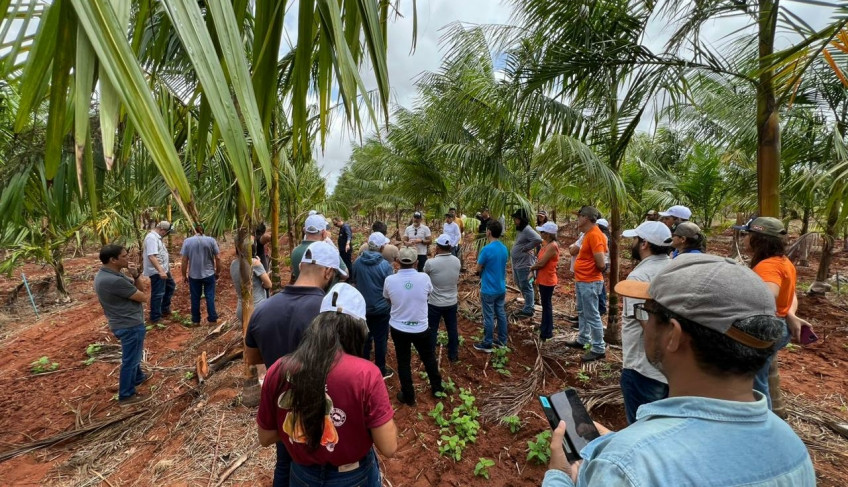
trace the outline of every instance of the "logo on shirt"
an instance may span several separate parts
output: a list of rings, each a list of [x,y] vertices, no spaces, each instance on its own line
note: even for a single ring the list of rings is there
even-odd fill
[[[404,285],[405,289],[410,290],[413,288],[413,285],[411,281],[406,281]]]
[[[342,426],[346,421],[346,414],[343,410],[334,407],[331,411],[329,416],[335,426],[338,427]]]

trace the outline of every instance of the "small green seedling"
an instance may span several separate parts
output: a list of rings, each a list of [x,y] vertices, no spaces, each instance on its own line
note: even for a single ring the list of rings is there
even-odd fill
[[[445,394],[454,394],[456,391],[456,387],[454,382],[451,378],[447,378],[447,382],[443,380],[442,384]]]
[[[802,348],[798,345],[792,343],[788,343],[785,345],[785,349],[790,352],[796,352]]]
[[[532,461],[540,465],[546,465],[550,458],[550,443],[551,431],[550,430],[537,434],[535,441],[532,440],[528,441],[528,449],[527,462]]]
[[[437,340],[437,344],[443,346],[447,346],[448,344],[449,338],[447,332],[443,330],[438,331]]]
[[[489,474],[488,469],[496,464],[493,460],[487,458],[481,457],[475,467],[474,472],[474,476],[482,477],[488,480],[489,478]]]
[[[586,384],[591,381],[591,377],[583,371],[579,371],[577,374],[577,378],[584,384]]]
[[[516,415],[512,415],[510,416],[506,416],[500,421],[509,429],[511,433],[515,434],[520,430],[521,426],[521,422],[520,418]]]
[[[186,380],[190,380],[194,378],[194,372],[188,371],[184,374],[184,379]]]
[[[50,361],[49,357],[45,356],[41,356],[38,360],[31,362],[31,370],[32,374],[40,374],[57,370],[59,367],[59,363]]]

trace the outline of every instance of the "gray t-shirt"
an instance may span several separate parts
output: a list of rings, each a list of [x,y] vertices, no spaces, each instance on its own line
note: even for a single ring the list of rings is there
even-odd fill
[[[267,273],[261,263],[252,265],[252,292],[254,307],[263,301],[267,298],[267,291],[262,285],[261,275]],[[235,259],[231,264],[230,269],[230,274],[234,289],[238,300],[236,313],[239,320],[241,321],[242,313],[241,286],[241,277],[240,273],[239,260]]]
[[[451,254],[437,254],[436,256],[426,261],[423,271],[430,276],[433,289],[428,298],[428,304],[442,307],[451,306],[457,304],[457,286],[461,265],[459,259]]]
[[[517,235],[511,251],[512,265],[513,269],[528,269],[534,265],[536,261],[536,256],[535,251],[542,241],[541,237],[529,224],[523,229]]]
[[[138,290],[129,277],[103,266],[94,278],[94,288],[106,316],[110,329],[114,330],[129,328],[144,324],[143,304],[129,299]]]
[[[641,299],[624,297],[622,337],[623,368],[634,370],[642,375],[667,384],[666,377],[647,360],[642,336],[643,332],[642,325],[635,319],[633,305],[645,302]],[[644,282],[649,282],[672,261],[667,255],[651,255],[642,260],[627,277],[627,279]]]
[[[165,271],[169,272],[169,255],[165,245],[157,231],[153,230],[147,234],[144,240],[143,259],[143,274],[148,277],[158,274],[158,272],[148,258],[151,255],[156,255],[159,259],[160,264]]]
[[[219,252],[219,248],[217,242],[214,238],[203,235],[195,235],[184,240],[180,254],[189,259],[188,277],[192,279],[203,279],[215,275],[214,261]]]

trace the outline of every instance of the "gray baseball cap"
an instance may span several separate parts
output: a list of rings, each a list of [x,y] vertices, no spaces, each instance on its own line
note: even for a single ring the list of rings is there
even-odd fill
[[[750,220],[744,225],[737,226],[733,226],[733,228],[742,231],[753,232],[775,237],[781,237],[786,236],[787,232],[781,220],[771,217],[758,217]]]
[[[749,347],[763,349],[772,346],[774,342],[761,340],[742,331],[732,325],[740,320],[756,316],[775,316],[776,308],[774,296],[759,276],[748,268],[737,264],[734,260],[707,254],[680,254],[649,283],[631,280],[620,281],[614,290],[621,295],[634,298],[654,300],[673,313],[703,326],[724,334]]]

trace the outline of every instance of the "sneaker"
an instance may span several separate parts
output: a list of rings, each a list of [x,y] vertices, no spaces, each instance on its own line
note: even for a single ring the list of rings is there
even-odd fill
[[[385,371],[382,375],[383,379],[386,380],[394,376],[395,372],[392,368],[386,366]]]
[[[409,406],[415,406],[416,404],[415,400],[414,398],[407,400],[403,393],[404,392],[398,392],[397,397],[398,401]]]
[[[534,315],[534,313],[532,312],[527,312],[523,310],[522,310],[515,313],[515,316],[522,317],[532,318]]]
[[[607,354],[603,353],[597,353],[590,350],[585,354],[581,357],[581,361],[585,363],[600,360],[604,360]]]
[[[118,400],[121,407],[125,407],[143,403],[147,401],[153,397],[151,396],[143,396],[139,394],[135,394],[127,398]]]
[[[487,345],[482,342],[478,342],[473,345],[474,349],[487,353],[492,353],[493,349],[492,345]]]
[[[571,341],[566,341],[565,344],[568,347],[581,350],[584,348],[584,344],[579,343],[576,339]]]

